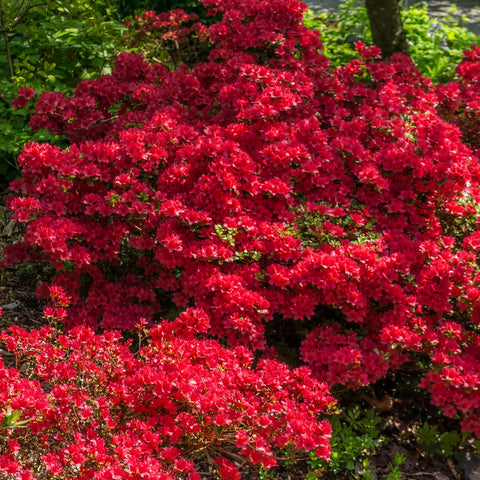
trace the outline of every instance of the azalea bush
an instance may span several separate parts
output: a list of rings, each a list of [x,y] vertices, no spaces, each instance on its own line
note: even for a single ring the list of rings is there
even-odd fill
[[[125,40],[130,42],[131,49],[141,54],[147,61],[161,63],[173,70],[184,64],[193,65],[207,59],[211,46],[209,40],[208,29],[206,25],[199,21],[199,16],[195,13],[187,13],[179,8],[159,15],[152,11],[147,11],[142,15],[136,16],[132,22],[126,22],[130,29]]]
[[[138,324],[139,346],[123,342],[118,332],[95,333],[89,327],[79,326],[64,335],[54,325],[64,317],[68,300],[60,288],[49,290],[54,304],[44,310],[50,325],[28,332],[18,326],[2,333],[1,338],[9,350],[15,353],[18,369],[8,369],[1,363],[0,397],[2,426],[11,420],[14,411],[21,420],[6,432],[0,445],[0,473],[3,479],[113,479],[200,479],[193,459],[212,455],[221,479],[240,480],[238,466],[248,464],[268,469],[284,461],[292,461],[313,449],[320,458],[328,458],[330,449],[328,441],[331,429],[329,423],[318,418],[334,404],[326,386],[313,379],[306,367],[293,370],[273,360],[263,360],[253,367],[253,354],[243,347],[227,350],[215,341],[202,338],[209,327],[208,315],[198,309],[188,309],[172,322],[165,322],[150,329]]]
[[[422,381],[421,385],[429,388],[432,393],[434,404],[441,406],[446,414],[453,417],[467,413],[467,417],[463,422],[464,429],[475,432],[479,438],[478,420],[469,414],[480,406],[480,397],[477,386],[480,381],[480,369],[477,364],[480,353],[480,344],[478,335],[480,319],[480,309],[476,301],[468,322],[471,328],[466,330],[455,322],[446,329],[450,346],[439,348],[432,358],[434,367]],[[439,115],[447,121],[458,126],[462,134],[463,141],[471,150],[475,159],[480,157],[480,139],[479,135],[480,119],[480,105],[478,101],[480,82],[480,47],[475,46],[465,52],[463,60],[456,69],[457,81],[437,86],[438,110]],[[460,246],[470,252],[478,252],[480,235],[476,216],[464,215],[462,220],[455,218],[450,219],[450,231],[457,231],[461,223],[469,233]],[[471,299],[476,298],[477,273],[475,279],[466,287]],[[478,269],[478,262],[476,258],[473,268]],[[463,346],[460,354],[459,345]]]
[[[71,98],[59,92],[41,94],[30,126],[70,138],[70,147],[30,143],[19,158],[23,177],[11,183],[12,194],[8,203],[17,221],[26,223],[25,241],[6,248],[3,264],[47,259],[57,270],[52,283],[65,289],[72,303],[62,323],[72,336],[86,328],[133,330],[142,317],[153,331],[165,329],[164,318],[182,318],[194,309],[209,318],[207,334],[232,348],[245,347],[264,358],[275,358],[277,340],[267,333],[285,321],[308,326],[299,337],[299,357],[320,381],[355,389],[375,382],[406,363],[422,357],[423,385],[448,416],[460,416],[464,429],[480,437],[479,351],[480,300],[478,246],[479,157],[462,132],[464,106],[459,105],[459,122],[445,115],[443,92],[417,70],[410,58],[399,54],[384,63],[377,48],[357,43],[357,57],[344,67],[332,68],[323,53],[318,33],[302,25],[303,4],[295,0],[203,0],[215,20],[210,26],[181,29],[168,23],[168,14],[147,14],[145,26],[168,40],[168,28],[179,44],[202,37],[209,50],[205,59],[172,66],[126,53],[119,55],[111,74],[80,82]],[[468,82],[476,86],[478,71],[470,67]],[[46,285],[38,290],[39,297],[49,295]]]

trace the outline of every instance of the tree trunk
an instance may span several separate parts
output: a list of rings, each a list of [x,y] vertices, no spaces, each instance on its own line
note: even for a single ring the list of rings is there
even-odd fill
[[[408,47],[401,17],[401,8],[398,0],[365,0],[366,7],[372,34],[373,43],[381,49],[383,58],[388,58],[394,53],[400,52],[408,55]]]

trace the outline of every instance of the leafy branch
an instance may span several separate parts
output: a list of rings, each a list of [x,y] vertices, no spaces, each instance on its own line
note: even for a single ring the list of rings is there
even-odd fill
[[[0,33],[3,37],[5,44],[5,50],[7,58],[9,74],[10,80],[14,75],[13,65],[9,41],[9,34],[25,17],[28,12],[33,9],[47,4],[46,2],[31,3],[29,0],[28,5],[24,6],[26,0],[22,0],[11,22],[6,22],[6,11],[4,7],[4,3],[0,0]]]

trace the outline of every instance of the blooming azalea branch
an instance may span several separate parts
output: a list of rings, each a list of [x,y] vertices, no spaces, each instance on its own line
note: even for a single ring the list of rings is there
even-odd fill
[[[116,472],[129,479],[141,472],[149,478],[184,479],[199,480],[192,460],[200,455],[219,453],[247,462],[272,467],[282,458],[272,453],[287,446],[303,451],[306,441],[298,438],[288,419],[293,415],[301,420],[312,444],[327,459],[329,452],[330,425],[317,419],[333,401],[325,386],[310,378],[310,399],[297,399],[295,391],[301,387],[295,373],[271,360],[253,369],[253,357],[244,349],[227,350],[214,341],[197,340],[192,336],[208,328],[203,312],[191,309],[173,322],[167,321],[149,330],[149,344],[141,347],[138,357],[133,355],[115,331],[96,336],[90,328],[76,327],[67,336],[49,326],[29,333],[18,327],[2,333],[1,338],[9,350],[29,358],[27,368],[22,372],[1,367],[0,399],[9,410],[22,413],[21,431],[15,423],[7,433],[7,440],[0,449],[0,473],[33,480],[33,474],[39,470],[72,478],[107,478]],[[238,478],[238,470],[224,459],[217,459],[229,473],[225,478]],[[51,300],[65,304],[64,293],[59,288],[51,290]],[[274,388],[274,397],[264,394]],[[195,323],[196,319],[200,328],[197,333]],[[10,421],[5,415],[2,424]]]

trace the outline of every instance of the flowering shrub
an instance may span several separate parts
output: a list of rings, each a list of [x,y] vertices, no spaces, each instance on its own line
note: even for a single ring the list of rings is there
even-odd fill
[[[408,57],[397,55],[382,63],[377,48],[356,44],[360,56],[342,68],[330,69],[316,34],[301,25],[303,5],[295,0],[204,0],[204,4],[219,18],[206,32],[212,46],[207,60],[172,70],[132,54],[120,54],[112,74],[80,83],[72,99],[55,92],[41,95],[31,126],[69,135],[72,144],[66,151],[50,145],[29,144],[20,158],[24,176],[10,185],[17,192],[8,202],[17,220],[28,224],[24,243],[8,247],[4,264],[22,259],[47,258],[59,271],[52,283],[62,286],[73,299],[65,324],[69,329],[80,325],[131,330],[142,316],[150,323],[192,307],[203,312],[210,320],[209,335],[225,338],[230,346],[247,346],[252,350],[266,350],[265,326],[282,318],[312,320],[312,326],[299,351],[319,379],[356,388],[377,380],[390,369],[399,368],[413,351],[430,357],[433,369],[424,382],[440,405],[451,387],[444,373],[452,354],[458,361],[456,370],[476,374],[473,360],[478,342],[479,283],[478,242],[479,161],[456,126],[438,113],[442,98],[429,79],[422,77]],[[457,398],[461,398],[466,427],[477,432],[478,403],[467,382],[458,385]],[[324,306],[336,312],[335,319],[318,317]]]
[[[126,22],[130,29],[130,36],[133,47],[142,54],[144,58],[167,65],[173,69],[182,64],[197,63],[207,58],[210,47],[208,29],[204,24],[198,21],[199,17],[193,13],[188,14],[178,8],[170,11],[158,14],[152,11],[147,11],[141,16],[137,16],[134,23]]]
[[[231,459],[271,468],[281,459],[294,460],[299,453],[312,450],[321,458],[329,458],[330,424],[317,419],[333,402],[325,385],[312,379],[306,367],[292,370],[274,360],[263,360],[253,369],[253,355],[243,347],[227,350],[214,341],[200,338],[209,327],[208,315],[198,309],[188,309],[172,322],[165,322],[141,333],[142,344],[132,352],[132,345],[121,342],[119,332],[111,331],[97,336],[89,327],[77,326],[65,336],[50,325],[28,332],[16,326],[0,336],[20,364],[18,370],[0,367],[0,405],[21,412],[25,427],[11,430],[0,447],[0,476],[4,479],[48,479],[58,477],[76,479],[148,478],[153,479],[201,479],[192,460],[203,455],[215,454],[221,479],[240,479],[240,474]],[[55,302],[54,308],[48,308],[45,313],[50,320],[58,320],[64,315],[65,295],[57,289],[51,292]]]
[[[35,92],[33,88],[25,87],[23,87],[18,90],[17,96],[12,103],[12,107],[13,109],[24,108],[26,107],[29,101],[35,94]]]
[[[456,70],[458,81],[438,86],[437,88],[440,102],[439,109],[439,113],[448,121],[457,125],[461,129],[466,143],[473,149],[477,156],[480,146],[480,142],[478,130],[479,120],[479,107],[478,96],[480,77],[480,48],[474,45],[471,49],[465,52],[463,60],[458,66]]]

